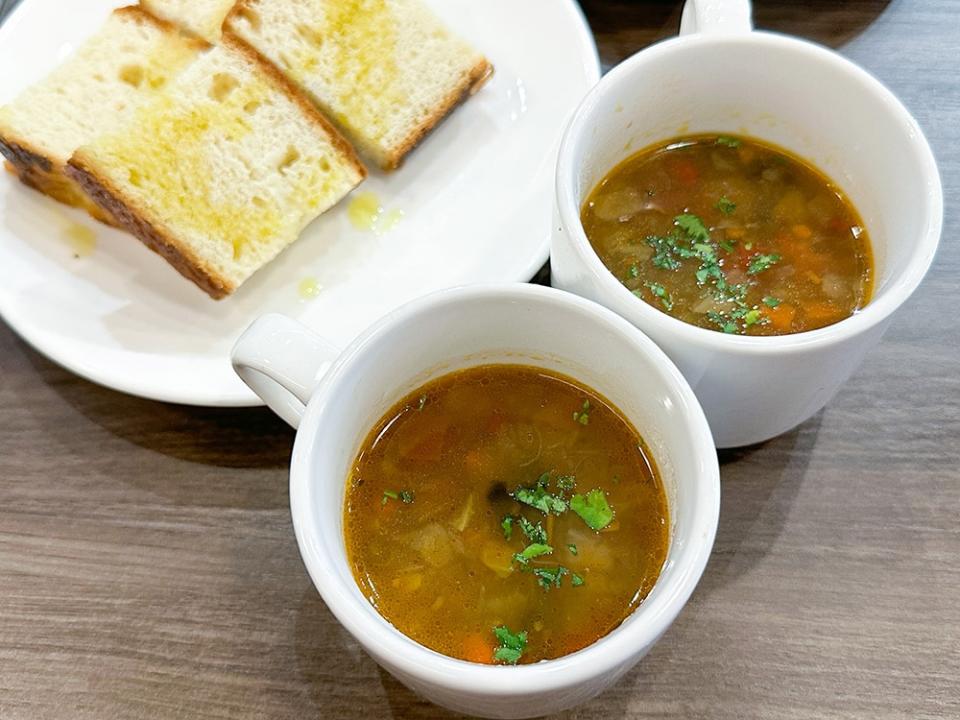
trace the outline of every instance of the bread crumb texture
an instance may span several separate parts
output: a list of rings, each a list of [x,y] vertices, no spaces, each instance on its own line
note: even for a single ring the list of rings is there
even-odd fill
[[[141,0],[141,5],[156,16],[178,24],[190,32],[212,43],[216,43],[220,38],[223,21],[236,0]]]
[[[483,80],[491,69],[483,56],[449,31],[420,0],[305,0],[296,3],[261,0],[239,0],[226,22],[226,26],[256,49],[308,93],[317,104],[363,152],[383,166],[393,165],[428,129],[437,123],[474,84]]]
[[[359,167],[343,160],[342,151],[326,131],[256,63],[227,46],[216,46],[183,72],[161,97],[140,108],[126,129],[103,136],[82,150],[82,162],[107,179],[112,187],[123,188],[124,200],[194,255],[229,287],[235,287],[297,237],[307,223],[340,199],[363,178]]]
[[[100,134],[120,127],[131,117],[137,107],[157,95],[182,68],[195,58],[204,44],[175,32],[135,6],[114,11],[99,30],[44,79],[24,90],[14,101],[0,109],[0,146],[13,164],[22,181],[67,204],[85,207],[100,219],[108,219],[95,209],[83,192],[64,172],[66,163],[74,151]]]
[[[76,148],[100,134],[122,125],[140,103],[156,95],[176,73],[196,56],[199,44],[176,33],[166,32],[143,13],[120,10],[113,13],[99,31],[42,81],[29,87],[12,103],[0,109],[0,127],[28,140],[30,145],[64,164]]]

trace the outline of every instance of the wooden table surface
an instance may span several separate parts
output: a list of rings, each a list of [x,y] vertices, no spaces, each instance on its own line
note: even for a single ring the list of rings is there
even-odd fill
[[[882,344],[828,407],[798,429],[761,446],[722,454],[722,509],[714,554],[688,606],[650,655],[619,684],[569,716],[581,718],[960,718],[960,370],[960,249],[952,232],[960,221],[960,14],[954,0],[819,0],[813,3],[759,0],[755,23],[829,44],[868,68],[892,88],[919,119],[939,159],[947,202],[944,242],[926,283],[900,312]],[[267,411],[195,409],[135,399],[86,383],[45,360],[0,324],[0,719],[85,718],[449,717],[382,672],[340,628],[313,589],[298,555],[288,512],[287,467],[293,433]],[[679,2],[584,1],[607,66],[677,28]]]

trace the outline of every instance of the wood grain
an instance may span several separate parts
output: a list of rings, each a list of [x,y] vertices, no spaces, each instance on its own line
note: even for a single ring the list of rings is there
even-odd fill
[[[723,497],[719,533],[707,572],[688,606],[654,651],[620,683],[569,718],[960,718],[960,316],[957,307],[960,248],[953,238],[960,185],[960,17],[952,0],[795,3],[769,0],[758,3],[757,24],[835,45],[885,81],[916,114],[938,155],[947,199],[944,243],[927,281],[898,316],[883,343],[827,409],[795,431],[761,446],[722,454]],[[267,412],[192,409],[129,398],[82,381],[49,363],[0,326],[0,719],[363,717],[444,718],[449,714],[420,700],[378,669],[331,617],[304,573],[290,525],[285,478],[293,433]],[[584,0],[608,66],[675,29],[679,3]]]

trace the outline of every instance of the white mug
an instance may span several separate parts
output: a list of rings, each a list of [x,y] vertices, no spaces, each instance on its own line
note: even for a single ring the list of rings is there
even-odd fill
[[[582,102],[564,135],[558,161],[551,261],[553,285],[597,301],[631,321],[661,347],[689,380],[705,411],[718,447],[732,447],[760,442],[783,433],[813,415],[829,401],[879,341],[893,314],[918,286],[933,259],[942,227],[942,188],[933,155],[919,127],[901,103],[876,79],[848,60],[819,45],[778,34],[751,31],[747,0],[699,0],[684,7],[681,35],[640,51],[607,74]],[[872,240],[876,269],[873,299],[860,312],[836,324],[810,332],[772,337],[743,337],[700,328],[671,317],[633,295],[605,267],[590,245],[580,222],[580,209],[588,194],[616,164],[643,147],[681,135],[703,132],[748,134],[778,144],[813,162],[840,184],[862,215]]]
[[[683,607],[705,567],[715,535],[719,509],[719,467],[707,422],[688,384],[667,357],[636,328],[612,312],[590,301],[550,288],[517,284],[468,287],[442,291],[405,305],[376,323],[339,356],[317,384],[318,371],[331,360],[328,350],[307,328],[285,317],[270,314],[259,319],[240,337],[233,351],[234,366],[273,409],[299,427],[293,451],[290,484],[291,511],[297,539],[308,572],[331,612],[379,664],[420,695],[455,711],[495,718],[533,717],[560,711],[589,699],[620,677],[652,647]],[[348,565],[343,534],[344,495],[353,462],[370,429],[398,400],[430,380],[460,368],[500,362],[534,365],[567,374],[609,398],[644,437],[659,468],[667,495],[670,518],[670,542],[664,567],[650,594],[617,629],[583,650],[558,659],[517,666],[488,666],[445,657],[407,638],[385,620],[360,592]]]

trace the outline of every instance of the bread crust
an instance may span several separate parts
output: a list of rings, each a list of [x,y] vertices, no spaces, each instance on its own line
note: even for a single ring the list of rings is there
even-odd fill
[[[0,151],[15,168],[19,173],[34,168],[44,172],[51,172],[54,164],[52,160],[30,146],[28,142],[10,135],[5,135],[0,131]]]
[[[478,91],[493,75],[494,69],[491,63],[485,58],[481,58],[469,71],[462,82],[435,107],[434,112],[418,125],[412,129],[405,139],[387,154],[381,168],[387,171],[398,169],[406,156],[421,143],[434,128],[457,107]]]
[[[64,204],[83,209],[96,219],[106,224],[116,226],[116,221],[104,210],[89,199],[80,186],[66,175],[64,166],[58,161],[46,156],[40,151],[30,146],[29,142],[11,135],[0,134],[0,153],[8,160],[8,166],[23,184]]]
[[[78,151],[69,161],[66,169],[67,175],[77,182],[94,201],[116,219],[119,225],[135,236],[148,247],[159,254],[183,276],[197,285],[213,299],[219,300],[232,293],[236,288],[232,282],[220,276],[159,223],[149,218],[147,213],[125,197],[122,191],[101,175],[85,161],[82,151]]]
[[[259,53],[256,49],[227,27],[225,22],[222,32],[221,43],[242,55],[252,64],[256,66],[275,84],[278,89],[300,108],[308,120],[321,129],[329,138],[331,143],[339,152],[342,159],[353,167],[359,176],[358,182],[367,177],[368,171],[358,156],[354,147],[313,103],[306,97],[302,91],[266,58]],[[238,7],[243,2],[237,2]]]

